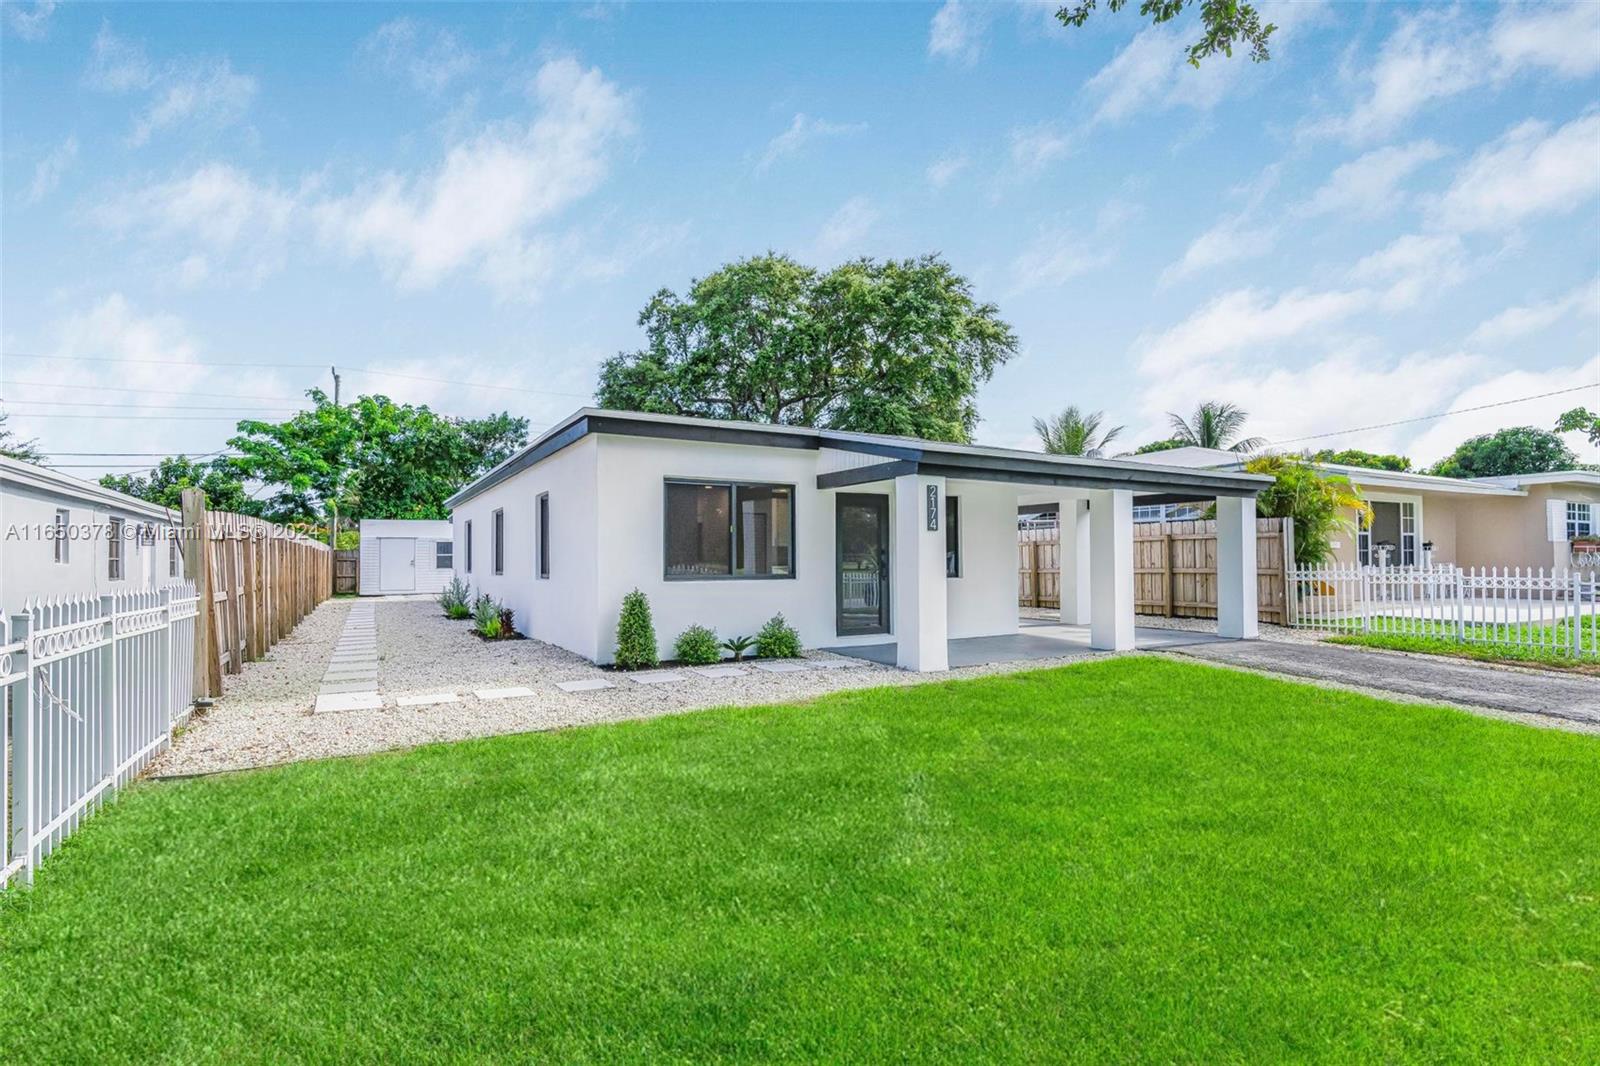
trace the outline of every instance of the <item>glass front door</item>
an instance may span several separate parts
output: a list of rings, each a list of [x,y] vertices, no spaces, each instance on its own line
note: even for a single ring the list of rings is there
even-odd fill
[[[889,633],[889,524],[888,497],[883,495],[839,494],[836,505],[837,581],[837,631],[839,635]]]

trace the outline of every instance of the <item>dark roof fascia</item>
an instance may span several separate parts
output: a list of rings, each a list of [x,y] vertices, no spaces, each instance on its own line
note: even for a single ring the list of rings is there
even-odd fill
[[[1016,457],[971,456],[946,453],[934,459],[913,460],[905,459],[821,474],[817,478],[818,489],[829,489],[880,481],[912,473],[951,479],[1090,489],[1124,489],[1138,493],[1145,502],[1184,502],[1217,496],[1255,496],[1264,485],[1183,472],[1164,473],[1099,466],[1080,468]]]

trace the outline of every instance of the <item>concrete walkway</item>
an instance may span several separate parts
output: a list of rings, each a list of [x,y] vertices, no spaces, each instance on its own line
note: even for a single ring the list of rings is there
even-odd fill
[[[374,605],[368,603],[351,606],[338,642],[335,646],[317,696],[314,711],[323,712],[378,709],[384,704],[378,690],[378,670],[377,631]]]
[[[1600,677],[1532,669],[1511,669],[1445,657],[1408,654],[1324,643],[1312,644],[1257,641],[1189,645],[1172,649],[1176,654],[1256,671],[1302,678],[1410,698],[1484,709],[1532,720],[1600,733]]]

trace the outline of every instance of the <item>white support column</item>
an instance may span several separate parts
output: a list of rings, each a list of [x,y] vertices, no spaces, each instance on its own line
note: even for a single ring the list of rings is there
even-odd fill
[[[1132,650],[1135,640],[1132,498],[1131,490],[1092,490],[1089,495],[1090,559],[1090,647],[1102,650]]]
[[[1257,551],[1256,538],[1256,505],[1253,497],[1220,497],[1216,499],[1217,529],[1217,601],[1218,635],[1234,639],[1255,639],[1258,635]]]
[[[1091,585],[1090,578],[1090,530],[1088,502],[1080,499],[1065,499],[1058,504],[1059,526],[1059,581],[1060,619],[1063,624],[1082,625],[1090,622]]]
[[[912,474],[895,478],[895,499],[891,541],[893,604],[892,626],[897,642],[897,665],[904,669],[923,672],[948,670],[947,627],[947,588],[945,550],[945,479]],[[937,528],[929,530],[929,489],[933,490],[936,502]]]

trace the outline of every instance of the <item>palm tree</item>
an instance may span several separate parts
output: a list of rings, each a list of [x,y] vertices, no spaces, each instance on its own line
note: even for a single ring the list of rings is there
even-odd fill
[[[1124,426],[1114,426],[1101,430],[1105,417],[1103,411],[1083,413],[1075,405],[1050,418],[1034,418],[1034,426],[1043,443],[1043,450],[1050,454],[1100,458],[1105,450],[1123,431]]]
[[[1190,420],[1169,411],[1168,416],[1174,439],[1180,440],[1184,445],[1239,452],[1249,452],[1259,449],[1267,443],[1264,438],[1256,437],[1234,439],[1243,429],[1249,414],[1234,404],[1206,400],[1198,406]]]

